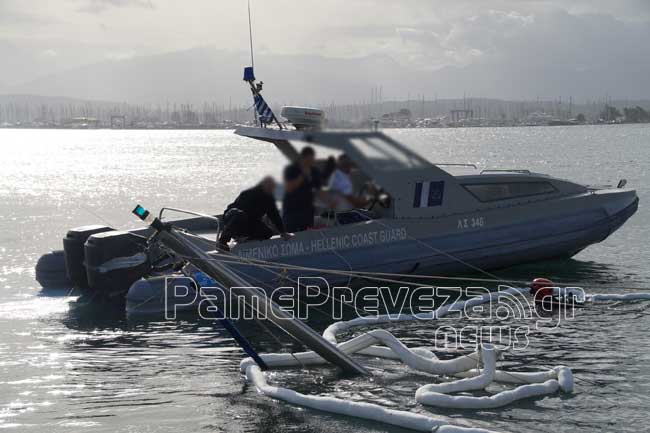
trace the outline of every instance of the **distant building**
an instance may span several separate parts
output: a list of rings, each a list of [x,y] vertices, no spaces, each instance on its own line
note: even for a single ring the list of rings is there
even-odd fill
[[[396,112],[387,113],[382,115],[380,121],[383,126],[394,127],[405,127],[410,125],[412,118],[412,114],[410,110],[406,108],[403,108]]]
[[[65,119],[62,123],[64,128],[81,129],[85,129],[98,128],[99,124],[99,120],[95,118],[85,117],[74,117],[76,118]]]
[[[550,124],[554,120],[553,116],[544,112],[533,112],[529,113],[525,120],[524,124],[527,126],[546,126]]]

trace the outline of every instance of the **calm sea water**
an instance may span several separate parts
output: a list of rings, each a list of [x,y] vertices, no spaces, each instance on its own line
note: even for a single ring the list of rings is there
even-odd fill
[[[137,202],[154,210],[166,204],[208,212],[220,212],[241,187],[253,184],[263,173],[279,174],[284,160],[272,146],[236,137],[227,131],[50,131],[0,130],[0,428],[17,431],[92,432],[104,431],[303,432],[396,431],[388,426],[301,409],[262,397],[242,380],[237,367],[243,354],[220,328],[190,317],[175,321],[126,319],[120,311],[72,308],[66,292],[42,291],[34,280],[33,266],[41,253],[61,247],[61,239],[68,228],[97,222],[123,228],[137,226],[129,212]],[[571,259],[524,266],[498,272],[503,277],[531,278],[540,275],[581,282],[591,292],[608,291],[601,288],[650,287],[648,209],[650,198],[650,128],[646,126],[468,129],[389,131],[399,139],[409,143],[435,162],[468,162],[495,168],[527,168],[591,184],[615,183],[625,177],[641,196],[640,211],[613,237]],[[647,431],[646,413],[650,407],[650,311],[645,303],[631,303],[586,308],[555,331],[533,334],[529,350],[508,357],[509,368],[522,369],[562,364],[570,366],[577,377],[576,393],[521,402],[502,409],[476,412],[430,410],[492,429],[515,432],[544,431]],[[413,403],[414,389],[433,378],[415,373],[395,362],[367,360],[375,368],[385,372],[371,379],[342,380],[329,368],[271,373],[272,382],[297,387],[301,392],[337,396],[420,412],[429,411]],[[430,345],[436,328],[432,322],[391,329],[409,345]],[[242,324],[243,330],[263,352],[296,349],[289,342],[282,347],[251,324]],[[328,323],[323,317],[313,325],[321,329]]]

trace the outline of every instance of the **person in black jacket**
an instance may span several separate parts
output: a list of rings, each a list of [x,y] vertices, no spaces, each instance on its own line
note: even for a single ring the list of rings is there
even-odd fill
[[[254,187],[240,193],[236,200],[227,207],[223,219],[224,226],[218,241],[218,247],[223,250],[229,251],[228,242],[234,237],[244,237],[250,240],[265,240],[272,237],[273,231],[261,220],[264,216],[268,217],[277,230],[286,241],[291,236],[286,232],[285,227],[278,211],[273,193],[276,187],[276,183],[272,177],[266,177]]]
[[[315,152],[312,147],[306,146],[300,153],[298,160],[287,166],[284,171],[285,193],[283,200],[283,217],[284,223],[288,230],[292,232],[300,232],[314,226],[314,216],[315,212],[314,203],[315,193],[322,187],[322,183],[320,171],[314,166],[315,162]]]

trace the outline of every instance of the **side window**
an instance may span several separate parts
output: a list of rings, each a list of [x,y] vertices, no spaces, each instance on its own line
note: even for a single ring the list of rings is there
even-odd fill
[[[509,183],[471,184],[463,185],[464,188],[482,202],[490,202],[537,195],[553,193],[558,191],[550,182],[511,182]]]

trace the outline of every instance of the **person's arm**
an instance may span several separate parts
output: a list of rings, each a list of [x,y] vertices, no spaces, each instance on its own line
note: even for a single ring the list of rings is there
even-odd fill
[[[344,197],[356,208],[361,208],[366,206],[369,204],[368,200],[364,199],[364,198],[352,195],[345,195]]]
[[[282,219],[274,199],[273,197],[269,197],[268,202],[266,206],[266,214],[275,227],[276,229],[285,240],[290,237],[287,233]]]
[[[350,177],[346,174],[340,171],[336,171],[332,177],[331,183],[331,187],[340,194],[354,207],[361,207],[365,206],[369,203],[364,199],[355,195],[354,194],[353,186]]]

